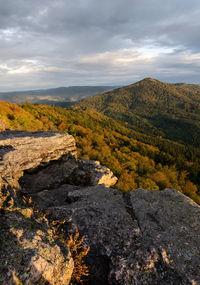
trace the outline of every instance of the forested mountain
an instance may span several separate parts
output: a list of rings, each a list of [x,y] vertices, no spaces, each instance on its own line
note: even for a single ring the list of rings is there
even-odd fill
[[[147,78],[134,84],[107,92],[102,95],[98,95],[82,101],[77,104],[83,108],[95,110],[105,115],[116,119],[132,129],[151,135],[155,135],[198,147],[200,147],[200,86],[192,84],[170,84],[161,82],[151,78]]]
[[[193,198],[196,202],[200,203],[199,187],[200,185],[200,150],[190,146],[186,146],[163,138],[152,135],[147,135],[124,126],[117,121],[91,110],[84,110],[80,107],[76,107],[71,110],[59,107],[26,103],[22,106],[12,103],[0,102],[0,130],[4,130],[5,128],[29,130],[34,131],[38,130],[67,132],[71,134],[75,137],[78,149],[78,156],[82,158],[98,160],[104,165],[110,168],[119,179],[116,188],[126,191],[130,191],[139,187],[147,189],[157,190],[169,187],[174,188]]]
[[[6,92],[0,92],[0,100],[7,101],[5,102],[23,103],[26,101],[34,103],[48,104],[57,105],[65,107],[70,105],[75,102],[79,101],[84,98],[90,97],[94,95],[103,93],[114,88],[115,87],[109,86],[72,86],[68,87],[62,87],[49,89],[37,90],[24,91]]]

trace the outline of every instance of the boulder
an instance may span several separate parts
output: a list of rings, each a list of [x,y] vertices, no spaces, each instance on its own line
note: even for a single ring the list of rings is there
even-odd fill
[[[104,166],[100,165],[100,161],[95,161],[84,159],[79,159],[77,168],[75,168],[70,178],[70,182],[71,184],[87,186],[93,186],[99,184],[103,184],[107,187],[113,186],[117,181],[117,177],[114,176],[112,171],[108,168]]]
[[[90,181],[92,184],[104,182],[109,186],[116,180],[111,171],[104,167],[100,166],[99,162],[86,161],[76,160],[76,150],[74,138],[68,134],[52,132],[34,132],[12,131],[8,131],[0,133],[0,170],[1,176],[0,180],[1,186],[0,197],[1,237],[1,257],[0,262],[2,271],[1,272],[2,280],[3,284],[10,284],[22,282],[24,284],[60,284],[68,284],[73,270],[73,261],[67,247],[50,237],[49,232],[50,228],[46,229],[35,221],[33,217],[29,218],[23,216],[24,213],[28,213],[30,209],[22,209],[21,198],[24,195],[31,194],[37,207],[41,206],[41,209],[45,211],[52,205],[63,204],[66,200],[70,201],[68,194],[69,191],[77,190],[77,186],[63,184],[67,181],[73,180],[82,181],[83,175],[77,176],[78,172],[84,173],[85,184],[87,175],[90,174]],[[12,207],[8,206],[12,200]],[[18,265],[18,255],[20,259],[20,263]],[[69,237],[69,231],[65,234]],[[97,167],[93,169],[94,164]]]
[[[41,167],[45,168],[50,162],[54,162],[59,160],[60,164],[59,175],[59,181],[65,178],[61,175],[66,175],[66,169],[70,169],[70,172],[74,170],[65,165],[69,157],[76,158],[76,147],[74,138],[70,135],[65,133],[47,132],[34,132],[12,131],[7,131],[0,133],[0,169],[1,177],[9,181],[9,184],[15,186],[20,177],[22,177],[25,171],[31,172],[36,174]],[[31,181],[28,181],[29,186],[31,185]],[[54,171],[56,172],[56,167],[54,167]],[[58,182],[56,176],[55,182]]]
[[[71,254],[67,246],[58,240],[55,240],[51,229],[43,216],[36,216],[32,208],[23,205],[20,193],[23,187],[23,192],[37,191],[52,185],[61,183],[65,178],[73,169],[71,161],[76,161],[76,150],[74,138],[67,134],[46,132],[48,133],[38,132],[6,131],[0,134],[0,219],[0,284],[35,284],[39,285],[46,284],[69,284],[73,272],[74,264]],[[39,177],[42,180],[36,183]],[[50,168],[52,172],[47,173]]]
[[[76,147],[74,138],[70,135],[65,133],[47,132],[34,132],[12,131],[5,131],[0,134],[0,168],[1,178],[5,180],[25,193],[35,193],[43,190],[52,189],[66,182],[77,185],[88,185],[105,184],[108,188],[116,183],[117,179],[109,169],[100,165],[100,162],[87,160],[76,160]]]
[[[87,284],[134,284],[135,274],[130,272],[136,270],[137,259],[136,254],[138,247],[141,243],[141,235],[136,221],[128,213],[124,204],[122,194],[120,191],[108,188],[102,185],[87,187],[80,187],[72,188],[64,185],[54,191],[60,196],[65,192],[65,200],[59,201],[54,199],[55,193],[52,198],[48,198],[48,191],[35,194],[38,196],[38,201],[45,203],[46,198],[51,205],[48,209],[49,214],[52,220],[61,220],[66,219],[66,223],[65,227],[66,232],[74,232],[77,227],[81,235],[85,235],[85,242],[90,248],[86,262],[89,268],[90,275],[87,279]],[[126,273],[128,269],[129,274]]]
[[[166,189],[162,191],[148,191],[143,189],[139,189],[131,192],[131,203],[142,234],[143,244],[147,249],[156,252],[156,257],[154,262],[154,266],[161,261],[164,263],[180,276],[183,280],[181,284],[200,284],[200,220],[200,206],[198,205],[189,198],[177,191],[172,189]]]
[[[91,273],[87,284],[186,284],[199,284],[199,236],[200,230],[199,225],[200,207],[189,199],[177,191],[169,189],[161,192],[157,191],[150,191],[139,189],[131,192],[131,194],[123,194],[117,190],[106,188],[102,185],[98,185],[94,187],[80,187],[76,186],[62,185],[62,187],[53,190],[51,199],[46,191],[37,194],[38,198],[37,201],[38,205],[48,207],[48,211],[53,220],[66,219],[65,232],[73,232],[77,226],[81,234],[86,236],[85,242],[91,248],[87,258],[87,264]],[[56,192],[59,197],[63,197],[60,201],[56,198]],[[190,212],[190,218],[187,217]],[[177,210],[173,209],[177,206]]]
[[[70,283],[71,278],[74,267],[73,259],[67,246],[58,240],[55,240],[52,230],[41,216],[34,215],[33,209],[26,207],[2,207],[1,204],[0,213],[0,284],[5,285],[11,284],[40,285],[46,284],[59,285],[65,285]]]
[[[111,171],[97,162],[76,159],[76,153],[75,142],[72,136],[63,133],[37,132],[32,133],[7,131],[0,135],[0,167],[2,188],[0,194],[0,277],[3,284],[21,283],[26,284],[68,284],[73,268],[73,263],[67,247],[52,237],[50,226],[38,222],[29,208],[22,208],[18,201],[21,195],[31,195],[35,208],[48,213],[48,221],[66,220],[61,229],[66,236],[75,233],[77,227],[81,237],[85,234],[84,245],[91,247],[86,260],[90,275],[87,277],[86,284],[118,284],[177,285],[200,284],[200,256],[200,207],[191,200],[176,190],[168,189],[161,191],[150,191],[138,189],[126,194],[114,189],[107,188],[117,181]],[[10,190],[6,192],[5,184]]]

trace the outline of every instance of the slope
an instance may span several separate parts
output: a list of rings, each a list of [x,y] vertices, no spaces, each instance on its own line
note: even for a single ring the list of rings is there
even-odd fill
[[[93,111],[83,110],[77,107],[73,110],[69,110],[58,107],[43,105],[36,105],[28,103],[21,106],[11,103],[0,102],[0,130],[7,128],[27,130],[62,131],[70,133],[75,137],[78,149],[78,156],[82,158],[98,160],[104,165],[110,168],[119,179],[115,187],[126,192],[139,187],[147,189],[159,190],[168,187],[174,188],[193,198],[195,201],[200,203],[200,198],[198,190],[200,183],[200,151],[194,148],[189,148],[178,143],[154,136],[145,135],[122,126],[119,122]]]
[[[198,147],[200,146],[200,88],[198,85],[176,84],[168,84],[151,78],[147,78],[134,84],[107,92],[102,95],[98,95],[81,101],[81,102],[77,104],[83,108],[95,110],[124,123],[129,127],[141,132],[152,135],[153,134]]]

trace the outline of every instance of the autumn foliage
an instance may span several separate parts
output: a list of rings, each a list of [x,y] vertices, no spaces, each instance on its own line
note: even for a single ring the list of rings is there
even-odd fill
[[[118,182],[115,187],[126,192],[133,190],[139,187],[147,189],[158,190],[163,189],[167,187],[176,189],[187,195],[200,204],[199,186],[200,184],[200,151],[192,146],[188,146],[156,136],[148,136],[125,127],[115,120],[104,116],[96,112],[84,110],[77,107],[70,109],[65,109],[58,107],[43,105],[37,105],[26,103],[21,106],[14,104],[2,102],[0,105],[0,122],[3,122],[1,129],[9,128],[33,131],[37,130],[52,131],[60,131],[69,133],[74,136],[77,144],[78,157],[87,159],[98,160],[104,165],[111,169],[118,178]]]

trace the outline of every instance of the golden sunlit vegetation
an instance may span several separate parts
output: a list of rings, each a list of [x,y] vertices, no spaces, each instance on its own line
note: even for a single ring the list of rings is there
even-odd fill
[[[169,84],[150,78],[145,79],[133,84],[107,92],[104,94],[90,97],[77,104],[87,109],[92,109],[103,114],[119,121],[131,128],[139,132],[145,133],[149,135],[158,135],[170,139],[174,141],[178,141],[182,143],[200,147],[200,85],[184,84]]]
[[[175,188],[200,203],[200,196],[198,190],[200,183],[199,151],[192,147],[188,147],[181,144],[158,137],[153,135],[149,136],[132,130],[122,125],[118,122],[94,111],[84,110],[78,107],[69,110],[58,107],[43,105],[37,105],[26,103],[21,106],[14,104],[7,104],[3,102],[0,105],[0,121],[3,122],[1,129],[9,128],[13,129],[55,131],[67,132],[74,136],[76,140],[78,151],[78,157],[87,159],[100,160],[101,164],[110,168],[119,179],[115,187],[126,192],[140,187],[145,189],[160,190],[168,187]]]
[[[84,242],[85,236],[80,237],[80,235],[77,227],[73,236],[72,234],[68,237],[66,237],[66,234],[62,227],[66,222],[66,220],[62,220],[64,221],[52,221],[50,224],[51,228],[53,228],[53,234],[54,238],[57,238],[67,245],[70,251],[73,258],[74,264],[74,268],[70,283],[70,285],[78,284],[82,283],[84,278],[89,275],[89,273],[88,268],[84,262],[84,259],[87,255],[90,249],[90,247],[86,246],[84,246]]]
[[[73,272],[71,278],[70,285],[81,284],[84,278],[89,275],[87,266],[84,261],[84,259],[87,255],[90,249],[89,247],[84,245],[84,236],[81,237],[77,228],[74,234],[69,235],[62,229],[67,220],[52,220],[52,218],[48,212],[43,212],[35,208],[32,198],[27,195],[25,196],[18,196],[16,200],[14,193],[4,180],[0,190],[0,218],[6,214],[7,212],[15,214],[19,213],[26,219],[31,221],[35,221],[35,225],[40,225],[40,227],[47,231],[43,234],[47,237],[51,245],[52,240],[59,240],[66,245],[69,249],[73,258],[74,266]],[[14,279],[16,283],[14,284],[22,284],[16,275]],[[33,224],[31,224],[30,228],[35,230]],[[1,228],[1,222],[0,224],[0,230]]]

